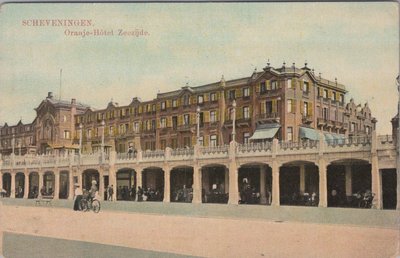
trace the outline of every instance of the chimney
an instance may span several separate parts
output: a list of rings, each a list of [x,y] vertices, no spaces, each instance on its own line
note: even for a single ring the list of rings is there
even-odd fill
[[[48,98],[52,99],[53,97],[53,93],[52,92],[48,92],[48,94],[47,98]]]
[[[71,104],[74,105],[76,105],[76,99],[74,98],[71,99]]]

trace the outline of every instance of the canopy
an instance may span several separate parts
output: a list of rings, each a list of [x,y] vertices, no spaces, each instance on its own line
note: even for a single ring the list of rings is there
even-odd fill
[[[255,140],[268,139],[273,138],[279,130],[280,126],[279,124],[273,124],[269,125],[265,125],[261,126],[258,128],[256,130],[253,134],[249,139],[251,140]]]
[[[335,140],[335,138],[332,134],[328,133],[323,134],[325,135],[325,140],[327,141],[331,140]]]
[[[306,138],[311,140],[315,140],[315,141],[319,140],[319,133],[315,129],[304,127],[300,127],[299,133],[299,137],[302,138]]]

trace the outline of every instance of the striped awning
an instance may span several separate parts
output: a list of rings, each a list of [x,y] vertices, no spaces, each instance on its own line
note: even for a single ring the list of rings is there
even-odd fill
[[[319,140],[319,134],[317,130],[310,128],[304,127],[300,127],[299,130],[299,137],[303,139],[315,140],[315,141]]]
[[[249,139],[252,140],[256,140],[269,139],[274,138],[274,137],[280,128],[280,125],[278,124],[273,124],[271,125],[265,126],[261,128],[256,129],[256,130],[253,134]]]

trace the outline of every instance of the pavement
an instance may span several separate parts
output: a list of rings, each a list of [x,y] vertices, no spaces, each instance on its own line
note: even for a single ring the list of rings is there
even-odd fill
[[[179,257],[183,256],[214,257],[389,257],[395,257],[399,252],[398,211],[390,211],[304,207],[273,207],[254,205],[238,205],[164,203],[102,202],[102,209],[99,214],[72,211],[72,201],[54,201],[52,207],[35,207],[33,200],[3,199],[0,221],[4,232],[3,251],[5,257],[34,257],[29,254],[41,254],[36,257]]]

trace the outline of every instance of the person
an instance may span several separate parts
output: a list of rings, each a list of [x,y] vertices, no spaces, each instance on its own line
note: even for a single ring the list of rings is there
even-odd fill
[[[46,195],[46,188],[44,185],[41,187],[40,194],[42,197]]]
[[[76,211],[80,210],[80,204],[83,194],[82,189],[78,186],[80,185],[75,185],[76,189],[75,187],[74,198],[74,205],[73,210]]]
[[[97,184],[97,183],[94,179],[92,182],[91,190],[90,188],[89,192],[90,204],[96,196],[96,192],[98,191]]]
[[[108,201],[113,201],[113,185],[110,185],[108,188]]]
[[[142,201],[143,199],[143,190],[139,185],[137,193],[137,198],[138,202]]]

